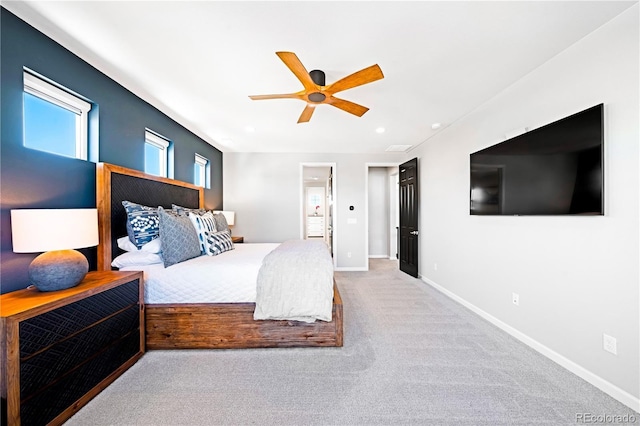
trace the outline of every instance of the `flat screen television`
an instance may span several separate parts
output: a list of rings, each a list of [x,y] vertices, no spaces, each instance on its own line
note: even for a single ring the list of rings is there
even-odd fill
[[[604,215],[603,185],[604,181],[603,161],[604,143],[603,119],[604,105],[600,104],[482,150],[470,154],[470,215]]]

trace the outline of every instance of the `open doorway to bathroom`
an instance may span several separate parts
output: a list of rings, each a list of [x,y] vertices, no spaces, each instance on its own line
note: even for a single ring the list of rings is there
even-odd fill
[[[301,167],[301,225],[300,234],[302,239],[324,240],[333,256],[335,244],[334,209],[335,163],[303,163]]]

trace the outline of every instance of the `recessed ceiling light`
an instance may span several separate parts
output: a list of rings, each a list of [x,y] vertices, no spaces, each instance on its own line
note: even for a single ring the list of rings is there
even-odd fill
[[[431,126],[432,129],[435,130],[439,129],[441,127],[441,123],[433,123]]]
[[[246,132],[251,133],[255,132],[255,128],[251,126],[246,126],[245,129]]]
[[[375,131],[377,132],[375,133],[381,134],[385,132],[385,128],[383,127],[378,127]]]

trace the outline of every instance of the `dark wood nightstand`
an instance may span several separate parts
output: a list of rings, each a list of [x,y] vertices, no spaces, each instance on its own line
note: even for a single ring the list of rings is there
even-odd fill
[[[242,236],[232,236],[232,241],[234,244],[237,243],[243,243],[244,241],[244,237]]]
[[[41,292],[36,289],[19,290],[0,296],[0,320],[1,396],[6,402],[7,425],[61,424],[70,417],[131,366],[143,355],[145,348],[143,287],[142,272],[96,271],[88,273],[83,282],[73,288],[51,292]]]

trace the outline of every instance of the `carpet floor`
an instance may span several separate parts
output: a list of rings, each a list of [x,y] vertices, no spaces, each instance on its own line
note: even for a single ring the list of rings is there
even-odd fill
[[[368,272],[336,272],[336,280],[344,302],[345,343],[343,348],[302,348],[284,349],[151,351],[68,421],[67,425],[437,425],[576,425],[591,415],[632,416],[640,423],[640,415],[561,367],[419,280],[398,271],[395,261],[373,259]]]

